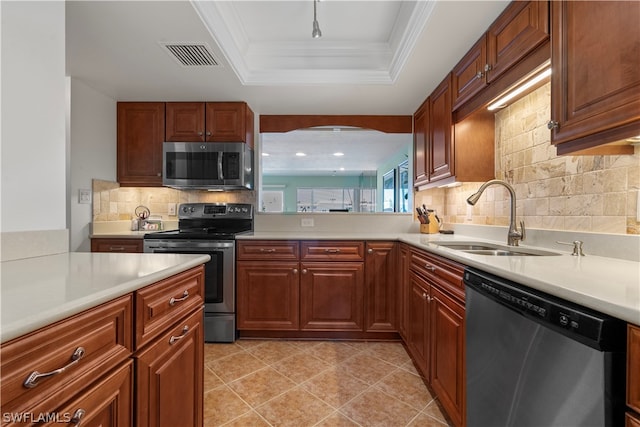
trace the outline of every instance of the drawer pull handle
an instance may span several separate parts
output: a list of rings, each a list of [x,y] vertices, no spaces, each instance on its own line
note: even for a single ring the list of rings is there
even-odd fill
[[[74,352],[71,357],[71,362],[64,366],[60,368],[50,372],[44,373],[40,373],[37,371],[33,371],[26,379],[23,384],[25,388],[33,388],[37,386],[38,382],[41,378],[45,378],[63,373],[69,368],[77,363],[85,354],[85,349],[82,347],[78,347]]]
[[[433,272],[436,270],[436,267],[433,266],[429,264],[425,264],[425,268]]]
[[[118,251],[125,251],[125,247],[123,246],[111,246],[110,245],[109,250],[113,252]]]
[[[340,253],[340,249],[325,249],[325,253]]]
[[[182,297],[178,298],[173,297],[169,300],[169,304],[170,306],[174,306],[177,302],[181,302],[185,300],[189,297],[189,294],[187,290],[185,290],[182,295]]]
[[[260,248],[260,252],[263,253],[272,253],[276,252],[276,249],[272,248],[264,249],[266,248]]]
[[[177,336],[171,336],[169,342],[170,345],[172,345],[176,342],[183,338],[189,331],[189,327],[186,325],[185,325],[182,330],[182,331],[181,335]]]
[[[87,412],[83,409],[79,409],[74,412],[74,413],[72,417],[68,422],[73,423],[73,427],[79,427],[81,424],[82,419],[86,413]]]

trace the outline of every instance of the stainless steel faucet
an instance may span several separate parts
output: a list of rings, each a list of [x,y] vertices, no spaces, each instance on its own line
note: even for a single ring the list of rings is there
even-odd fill
[[[507,242],[509,246],[518,246],[520,240],[525,240],[525,230],[524,221],[520,221],[520,231],[516,224],[516,195],[512,186],[503,180],[493,179],[482,184],[478,191],[467,198],[467,203],[474,206],[486,188],[495,184],[506,187],[510,195],[510,224],[509,226]]]

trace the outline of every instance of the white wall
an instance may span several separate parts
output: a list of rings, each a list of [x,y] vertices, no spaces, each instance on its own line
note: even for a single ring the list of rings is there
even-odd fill
[[[1,11],[1,158],[1,212],[0,231],[5,232],[44,230],[58,230],[66,228],[66,199],[65,64],[65,3],[61,1],[27,2],[10,2],[4,1],[0,3]]]
[[[111,181],[116,181],[116,166],[117,108],[115,100],[95,90],[79,80],[71,78],[70,126],[70,251],[90,252],[89,236],[92,219],[92,204],[78,204],[78,189],[92,189],[91,182],[93,178]]]

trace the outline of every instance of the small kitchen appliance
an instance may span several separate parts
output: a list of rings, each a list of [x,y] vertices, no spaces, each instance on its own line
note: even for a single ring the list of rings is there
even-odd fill
[[[204,333],[206,342],[234,342],[236,337],[236,316],[235,311],[236,301],[235,278],[235,239],[237,235],[253,232],[253,208],[251,204],[224,203],[186,203],[179,206],[177,230],[149,233],[144,235],[144,253],[210,254],[211,260],[205,264],[205,282]]]

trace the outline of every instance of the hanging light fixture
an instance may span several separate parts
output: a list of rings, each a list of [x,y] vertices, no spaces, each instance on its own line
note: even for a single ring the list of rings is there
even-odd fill
[[[316,5],[318,0],[314,0],[314,13],[313,26],[312,37],[315,38],[320,38],[322,35],[317,19],[316,9]]]

